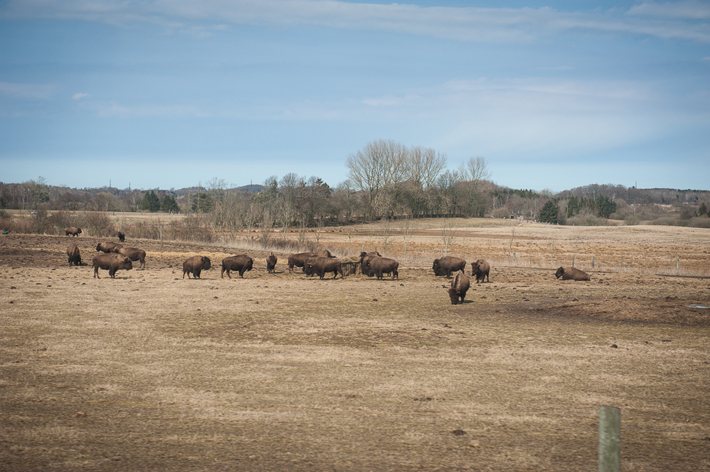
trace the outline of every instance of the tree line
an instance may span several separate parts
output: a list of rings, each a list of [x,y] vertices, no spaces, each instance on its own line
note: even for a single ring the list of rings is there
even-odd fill
[[[454,169],[447,169],[447,156],[430,148],[405,146],[394,141],[376,140],[346,158],[348,179],[333,188],[316,175],[308,178],[292,173],[269,177],[262,185],[236,188],[230,187],[224,179],[214,178],[204,186],[175,190],[147,190],[106,188],[81,190],[49,186],[43,178],[19,184],[0,183],[0,208],[33,210],[38,209],[76,211],[139,211],[202,214],[213,227],[229,229],[245,228],[308,227],[396,218],[449,217],[475,217],[522,218],[557,224],[584,224],[607,218],[625,219],[630,222],[657,217],[669,207],[688,217],[707,216],[710,192],[688,190],[627,188],[619,185],[591,185],[557,193],[502,187],[492,183],[486,160],[481,157],[472,157]]]

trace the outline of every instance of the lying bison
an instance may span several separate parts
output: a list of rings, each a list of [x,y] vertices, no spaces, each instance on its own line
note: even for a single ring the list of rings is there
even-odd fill
[[[123,243],[125,240],[125,234],[123,232],[119,231],[117,235],[120,242]]]
[[[398,279],[398,267],[399,263],[393,259],[382,257],[373,257],[372,259],[364,258],[362,269],[363,273],[369,276],[376,275],[378,279],[382,279],[383,274],[392,274],[392,279]]]
[[[318,257],[306,258],[304,265],[304,272],[308,275],[312,275],[317,274],[323,280],[325,273],[334,272],[334,279],[337,278],[338,273],[343,277],[342,263],[339,259],[327,257],[319,256]]]
[[[289,273],[291,273],[294,267],[304,267],[305,260],[310,257],[317,257],[317,254],[310,252],[306,252],[304,253],[293,254],[288,257],[288,265]]]
[[[108,271],[111,278],[115,278],[115,273],[119,270],[132,270],[132,263],[129,258],[119,254],[99,254],[92,259],[92,263],[94,270],[94,278],[100,278],[98,274],[100,268]]]
[[[223,278],[225,271],[230,279],[231,279],[230,271],[238,271],[241,278],[243,278],[243,274],[247,271],[251,271],[253,266],[253,259],[245,254],[231,256],[223,259],[222,261],[221,278]]]
[[[67,236],[71,235],[75,237],[79,235],[78,234],[82,233],[81,229],[77,227],[68,227],[64,229],[65,233],[66,237]]]
[[[277,258],[272,252],[266,259],[267,272],[270,273],[274,273],[275,271],[275,267],[277,262]]]
[[[333,256],[331,252],[327,249],[322,249],[314,253],[317,255],[317,256],[329,258],[333,258],[336,256]]]
[[[433,268],[435,275],[439,276],[443,276],[450,277],[452,273],[456,273],[458,271],[463,271],[466,264],[466,260],[456,257],[450,256],[446,256],[440,259],[435,259],[433,263]]]
[[[464,270],[459,270],[455,275],[451,283],[451,288],[447,289],[450,297],[452,305],[458,304],[460,298],[460,303],[463,304],[467,292],[470,287],[470,281],[463,271]]]
[[[81,258],[79,249],[76,244],[72,244],[68,246],[66,251],[68,258],[68,262],[70,266],[73,264],[77,266],[81,265]]]
[[[561,266],[555,273],[556,279],[562,277],[562,280],[586,281],[590,281],[590,276],[586,273],[578,269],[574,268],[570,268],[566,269]]]
[[[209,258],[205,256],[194,256],[187,259],[183,264],[183,280],[186,272],[189,280],[191,273],[193,276],[193,278],[200,278],[200,274],[202,270],[207,270],[211,269],[211,262]]]
[[[119,244],[112,242],[102,242],[97,244],[96,251],[100,251],[106,253],[106,254],[111,253],[117,253],[123,246]]]
[[[489,277],[490,267],[489,263],[484,260],[480,259],[470,264],[472,268],[471,275],[475,276],[477,285],[480,282],[490,282]]]
[[[122,247],[118,249],[118,253],[123,255],[127,257],[132,261],[140,261],[140,268],[145,268],[145,262],[146,252],[142,249],[130,247]]]

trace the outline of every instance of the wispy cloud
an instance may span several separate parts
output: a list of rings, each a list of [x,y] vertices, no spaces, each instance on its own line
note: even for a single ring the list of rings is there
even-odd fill
[[[34,84],[18,83],[0,82],[0,93],[6,96],[13,98],[45,100],[51,98],[55,91],[55,86],[47,84]]]
[[[138,21],[152,22],[198,35],[208,35],[225,25],[252,24],[313,25],[331,28],[375,30],[464,41],[498,43],[525,42],[556,32],[579,30],[645,35],[668,39],[672,38],[710,43],[710,29],[706,21],[710,18],[710,5],[704,2],[688,1],[669,3],[643,2],[625,11],[614,9],[605,12],[596,10],[588,12],[563,12],[550,8],[523,8],[429,7],[401,4],[386,5],[307,0],[296,1],[278,0],[251,0],[228,2],[221,0],[205,0],[198,2],[190,0],[156,0],[152,1],[68,0],[48,3],[44,0],[9,0],[0,10],[0,16],[6,18],[22,18],[35,17],[97,21],[118,24],[128,24]]]
[[[90,95],[91,94],[78,92],[79,93],[75,93],[72,97],[72,99],[79,101],[86,98],[90,97]]]

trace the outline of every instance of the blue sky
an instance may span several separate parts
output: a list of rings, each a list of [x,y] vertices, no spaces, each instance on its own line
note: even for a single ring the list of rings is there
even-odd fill
[[[508,187],[558,191],[589,184],[710,189],[710,1],[416,1],[395,4],[375,1],[83,0],[0,0],[0,182],[21,182],[42,177],[50,184],[77,187],[183,188],[218,178],[237,186],[294,173],[304,177],[318,176],[334,187],[347,178],[346,158],[376,138],[431,148],[447,156],[449,170],[472,157],[485,157],[494,182]]]

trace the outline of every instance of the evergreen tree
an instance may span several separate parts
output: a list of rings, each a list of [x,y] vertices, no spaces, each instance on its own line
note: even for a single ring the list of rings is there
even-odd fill
[[[146,193],[140,203],[139,210],[147,210],[151,212],[155,212],[159,211],[161,206],[160,201],[158,197],[153,190]]]
[[[210,194],[200,192],[195,195],[192,201],[192,206],[191,210],[194,212],[208,213],[212,210],[214,202]]]
[[[605,218],[609,218],[612,213],[616,212],[617,207],[616,203],[612,200],[602,195],[599,195],[596,200],[596,204],[599,216]]]
[[[166,194],[163,199],[160,206],[160,210],[164,212],[173,213],[178,213],[180,210],[174,197],[170,194]]]
[[[557,224],[558,220],[559,206],[552,200],[548,200],[540,211],[539,222],[546,223]]]
[[[707,207],[705,203],[706,202],[702,202],[698,210],[698,215],[701,216],[709,216],[708,208]]]

